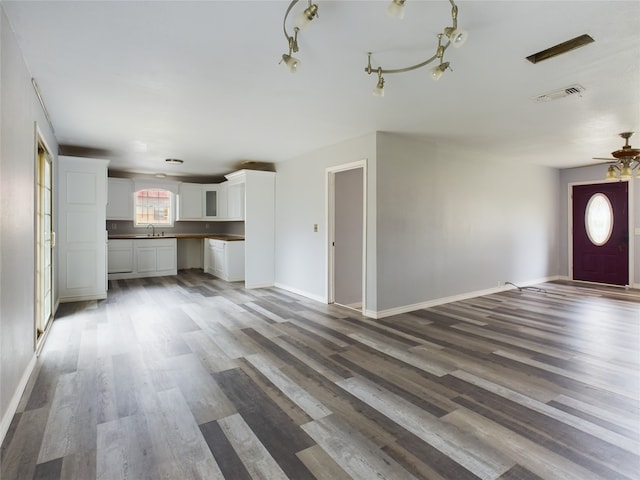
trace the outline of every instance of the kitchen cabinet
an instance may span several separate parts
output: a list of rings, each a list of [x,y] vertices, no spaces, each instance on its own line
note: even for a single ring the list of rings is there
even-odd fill
[[[185,183],[181,183],[179,186],[177,215],[177,220],[202,220],[204,216],[203,184]]]
[[[204,258],[205,272],[213,275],[226,281],[240,281],[244,280],[245,265],[244,260],[244,255],[245,241],[229,241],[214,239],[206,239],[204,246]]]
[[[177,275],[177,238],[139,238],[141,239],[125,240],[109,240],[109,280]]]
[[[133,271],[134,262],[133,261],[133,240],[117,239],[112,239],[108,241],[108,274],[119,273],[129,273]]]
[[[204,220],[210,220],[225,219],[227,207],[226,194],[227,191],[226,184],[206,184],[202,186],[204,202]]]
[[[245,288],[257,288],[273,286],[275,281],[275,172],[248,170],[241,170],[225,176],[229,182],[229,190],[237,185],[242,185],[244,192],[244,221],[245,255]]]
[[[227,219],[230,220],[239,221],[244,220],[244,183],[238,182],[234,183],[228,182],[227,189]]]
[[[58,241],[58,293],[60,302],[102,299],[107,297],[107,233],[105,229],[107,198],[107,160],[58,156],[58,206],[59,210]]]
[[[178,211],[177,220],[225,220],[227,215],[227,187],[226,182],[222,184],[205,184],[181,183],[179,188],[178,203]]]
[[[106,211],[106,220],[133,220],[133,181],[129,179],[110,177],[108,179],[108,201]]]

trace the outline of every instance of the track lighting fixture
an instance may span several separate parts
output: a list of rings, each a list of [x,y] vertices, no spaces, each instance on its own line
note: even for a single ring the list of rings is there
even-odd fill
[[[436,52],[433,56],[419,63],[407,67],[392,69],[386,69],[381,67],[373,68],[371,64],[371,52],[368,53],[368,62],[365,71],[368,75],[377,72],[380,80],[382,74],[386,74],[403,73],[421,68],[439,59],[439,64],[430,69],[431,77],[435,80],[440,79],[447,69],[452,70],[449,62],[443,62],[445,52],[449,46],[460,47],[466,42],[468,35],[465,31],[458,28],[458,8],[453,0],[449,0],[451,7],[451,26],[444,28],[443,33],[437,34],[438,42]],[[399,8],[404,8],[405,0],[393,0],[388,9],[396,11]],[[442,44],[444,38],[446,43]]]
[[[313,4],[311,0],[308,0],[308,7],[298,14],[295,18],[294,34],[290,35],[287,30],[287,19],[293,8],[300,0],[292,0],[285,13],[283,24],[284,35],[287,40],[289,50],[288,53],[283,54],[280,63],[284,62],[291,73],[295,73],[300,65],[300,60],[292,56],[292,52],[299,52],[298,41],[298,32],[305,29],[311,22],[314,18],[318,17],[318,8],[317,4]]]
[[[435,80],[440,79],[446,70],[452,70],[449,62],[444,62],[444,54],[449,46],[460,47],[466,42],[468,35],[466,31],[458,28],[458,8],[453,0],[449,0],[451,7],[451,25],[445,28],[437,35],[438,43],[436,51],[434,55],[419,63],[405,67],[392,69],[386,69],[380,66],[373,68],[371,62],[371,52],[368,53],[368,61],[364,71],[368,74],[377,73],[379,79],[373,92],[376,96],[384,96],[384,81],[383,74],[403,73],[418,69],[438,60],[438,65],[430,69],[430,75]],[[283,22],[283,31],[289,47],[288,53],[282,54],[282,60],[292,73],[296,72],[300,64],[299,60],[293,57],[291,53],[298,52],[298,32],[302,30],[318,16],[318,5],[308,0],[308,6],[295,17],[294,35],[290,35],[287,30],[287,19],[295,6],[301,0],[292,0],[286,10]],[[392,0],[387,9],[388,14],[396,18],[403,19],[406,0]]]

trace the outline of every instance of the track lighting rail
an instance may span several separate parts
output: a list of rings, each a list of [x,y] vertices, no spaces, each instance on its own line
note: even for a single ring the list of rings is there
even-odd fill
[[[395,74],[408,72],[421,68],[438,60],[438,64],[430,70],[431,76],[434,80],[438,80],[447,70],[451,70],[450,63],[444,61],[444,55],[449,46],[459,47],[463,45],[468,37],[467,32],[458,28],[458,8],[453,0],[449,0],[451,7],[451,25],[443,29],[442,33],[437,34],[438,44],[434,55],[421,62],[406,67],[390,69],[379,66],[374,68],[371,63],[372,52],[368,52],[368,58],[367,65],[364,70],[369,75],[374,73],[378,75],[378,80],[373,93],[378,96],[384,96],[384,79],[383,74]],[[301,62],[291,54],[299,51],[297,39],[299,31],[304,29],[312,21],[318,17],[318,6],[309,0],[307,8],[296,16],[296,23],[293,36],[287,32],[287,20],[293,9],[300,0],[292,0],[285,13],[283,24],[283,31],[289,47],[288,53],[283,54],[280,63],[284,62],[292,73],[296,72]],[[390,16],[403,19],[406,0],[392,0],[387,10]]]

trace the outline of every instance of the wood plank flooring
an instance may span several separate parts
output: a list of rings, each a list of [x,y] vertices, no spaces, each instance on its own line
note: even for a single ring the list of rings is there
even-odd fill
[[[557,282],[541,285],[547,292],[513,290],[382,319],[364,319],[351,310],[321,304],[278,289],[245,290],[240,285],[223,282],[196,270],[187,270],[174,277],[112,281],[107,300],[62,305],[1,450],[1,480],[28,479],[269,479],[376,479],[533,480],[640,479],[640,291]]]

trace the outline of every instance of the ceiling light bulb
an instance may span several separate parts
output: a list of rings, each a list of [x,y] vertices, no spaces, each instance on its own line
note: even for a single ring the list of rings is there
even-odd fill
[[[460,29],[455,29],[448,35],[450,39],[451,43],[454,48],[458,48],[462,46],[467,41],[468,35],[467,31]]]
[[[632,169],[629,165],[625,165],[621,168],[620,175],[620,179],[626,179],[624,180],[630,179],[633,177],[633,173]]]
[[[434,67],[430,70],[431,76],[436,81],[440,79],[445,71],[449,66],[449,62],[445,62],[441,64]]]
[[[288,67],[290,72],[292,73],[296,73],[299,66],[301,62],[296,58],[288,54],[283,54],[282,59],[287,67]]]
[[[605,179],[608,180],[616,180],[617,178],[617,172],[616,168],[612,165],[610,165],[607,170],[606,176]]]
[[[384,80],[382,76],[379,76],[379,78],[376,86],[374,90],[373,91],[373,95],[379,97],[384,97]]]
[[[316,4],[312,4],[302,12],[297,15],[294,19],[294,24],[301,30],[305,30],[311,22],[317,15],[318,10],[318,6]]]
[[[390,4],[388,5],[387,10],[387,14],[392,17],[400,20],[404,18],[405,10],[405,0],[392,0]]]

